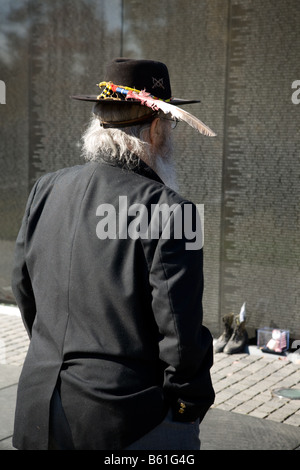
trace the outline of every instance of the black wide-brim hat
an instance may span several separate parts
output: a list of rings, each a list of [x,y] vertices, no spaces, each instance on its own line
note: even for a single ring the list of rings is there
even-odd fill
[[[99,95],[79,95],[71,96],[71,98],[79,100],[95,102],[102,102],[131,103],[141,104],[141,101],[133,98],[127,99],[125,92],[127,88],[138,92],[143,91],[147,92],[155,98],[176,106],[181,105],[195,103],[199,103],[199,100],[193,100],[181,99],[172,97],[169,74],[167,66],[161,62],[150,60],[136,60],[125,58],[117,58],[108,64],[103,80],[98,85],[102,91]],[[110,82],[125,91],[112,91],[109,87]]]
[[[170,80],[168,70],[166,65],[160,62],[149,60],[136,60],[124,58],[116,58],[107,67],[104,80],[98,84],[100,91],[100,95],[80,95],[72,96],[73,99],[94,102],[93,113],[97,115],[99,110],[105,103],[126,104],[132,104],[143,105],[153,110],[152,115],[146,114],[138,118],[125,121],[101,122],[101,127],[125,127],[153,120],[156,112],[162,112],[169,115],[176,120],[184,121],[204,135],[209,136],[216,136],[215,132],[194,116],[178,107],[180,105],[195,103],[199,103],[199,100],[192,100],[172,98]]]

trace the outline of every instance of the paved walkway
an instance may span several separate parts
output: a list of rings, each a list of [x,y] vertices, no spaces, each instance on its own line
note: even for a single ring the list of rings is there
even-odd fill
[[[15,307],[0,307],[0,364],[22,366],[28,347],[29,342],[27,333],[24,327],[18,311]]]
[[[287,424],[300,427],[300,400],[290,400],[274,396],[272,392],[277,389],[282,388],[287,388],[300,389],[300,365],[292,363],[288,359],[277,356],[249,354],[237,354],[229,356],[223,353],[215,354],[212,372],[212,378],[216,395],[215,404],[212,406],[221,410],[230,411],[255,417]]]
[[[247,353],[228,355],[223,353],[215,354],[212,372],[212,379],[216,395],[216,401],[204,421],[207,425],[203,434],[204,449],[219,448],[223,449],[235,445],[233,437],[227,443],[228,437],[223,428],[229,426],[232,437],[235,431],[238,442],[242,437],[242,433],[247,431],[247,436],[252,436],[250,440],[245,438],[244,445],[251,449],[263,448],[270,449],[294,449],[300,447],[300,400],[291,400],[274,396],[273,391],[279,388],[291,388],[300,389],[300,364],[292,362],[288,358],[269,354],[262,354],[254,347],[250,347]],[[6,406],[5,418],[9,423],[6,428],[1,430],[1,426],[5,427],[0,419],[0,448],[12,448],[9,442],[12,425],[12,420],[16,388],[19,375],[28,347],[28,338],[17,308],[0,308],[0,374],[0,415]],[[260,447],[263,438],[266,447]],[[7,399],[11,403],[7,407]],[[219,423],[223,423],[222,430]],[[219,441],[217,438],[219,428]]]

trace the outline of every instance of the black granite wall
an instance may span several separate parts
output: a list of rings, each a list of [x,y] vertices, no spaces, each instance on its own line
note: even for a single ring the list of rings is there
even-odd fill
[[[293,338],[300,338],[300,246],[299,242],[300,216],[300,104],[294,82],[300,79],[300,6],[298,0],[153,0],[149,3],[136,0],[2,0],[0,8],[0,79],[6,84],[6,104],[0,104],[0,301],[12,302],[10,275],[13,246],[29,191],[34,181],[43,173],[80,162],[80,136],[90,116],[91,105],[70,100],[68,95],[98,92],[95,84],[101,80],[106,63],[111,57],[122,56],[160,60],[168,64],[174,96],[185,98],[199,98],[201,103],[186,107],[215,130],[219,136],[211,139],[198,135],[184,123],[180,124],[175,131],[176,157],[181,193],[195,202],[205,205],[205,323],[216,336],[222,331],[221,316],[231,311],[238,312],[245,300],[250,337],[258,327],[271,326],[289,329]]]

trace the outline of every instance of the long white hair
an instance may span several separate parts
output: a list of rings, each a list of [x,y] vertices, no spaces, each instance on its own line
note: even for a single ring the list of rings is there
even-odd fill
[[[82,155],[86,161],[92,161],[111,160],[116,161],[129,168],[134,168],[138,163],[139,159],[145,161],[161,178],[168,185],[177,191],[176,175],[175,166],[173,158],[173,141],[170,128],[168,121],[162,120],[160,138],[157,146],[154,148],[150,141],[150,127],[151,123],[145,123],[123,128],[103,128],[100,121],[119,121],[137,118],[151,112],[142,107],[134,105],[130,106],[120,106],[104,104],[97,113],[93,115],[86,130],[82,136]]]
[[[149,129],[149,127],[139,125],[121,129],[119,128],[106,128],[101,127],[99,116],[93,116],[87,128],[82,137],[83,144],[82,147],[82,154],[86,161],[97,161],[103,159],[114,159],[125,163],[129,166],[133,164],[136,157],[143,158],[144,155],[149,153],[149,145],[146,133]]]

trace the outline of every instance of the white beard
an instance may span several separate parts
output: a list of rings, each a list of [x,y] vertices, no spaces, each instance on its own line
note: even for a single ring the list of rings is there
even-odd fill
[[[169,187],[175,191],[178,191],[178,187],[176,169],[175,163],[173,155],[173,138],[172,134],[169,129],[169,133],[165,134],[162,140],[161,145],[156,152],[152,150],[152,155],[153,169],[163,181],[165,185]]]
[[[177,176],[175,164],[173,157],[162,157],[158,155],[155,160],[155,167],[154,169],[158,175],[162,180],[165,184],[167,186],[177,192],[179,189],[177,180]]]

